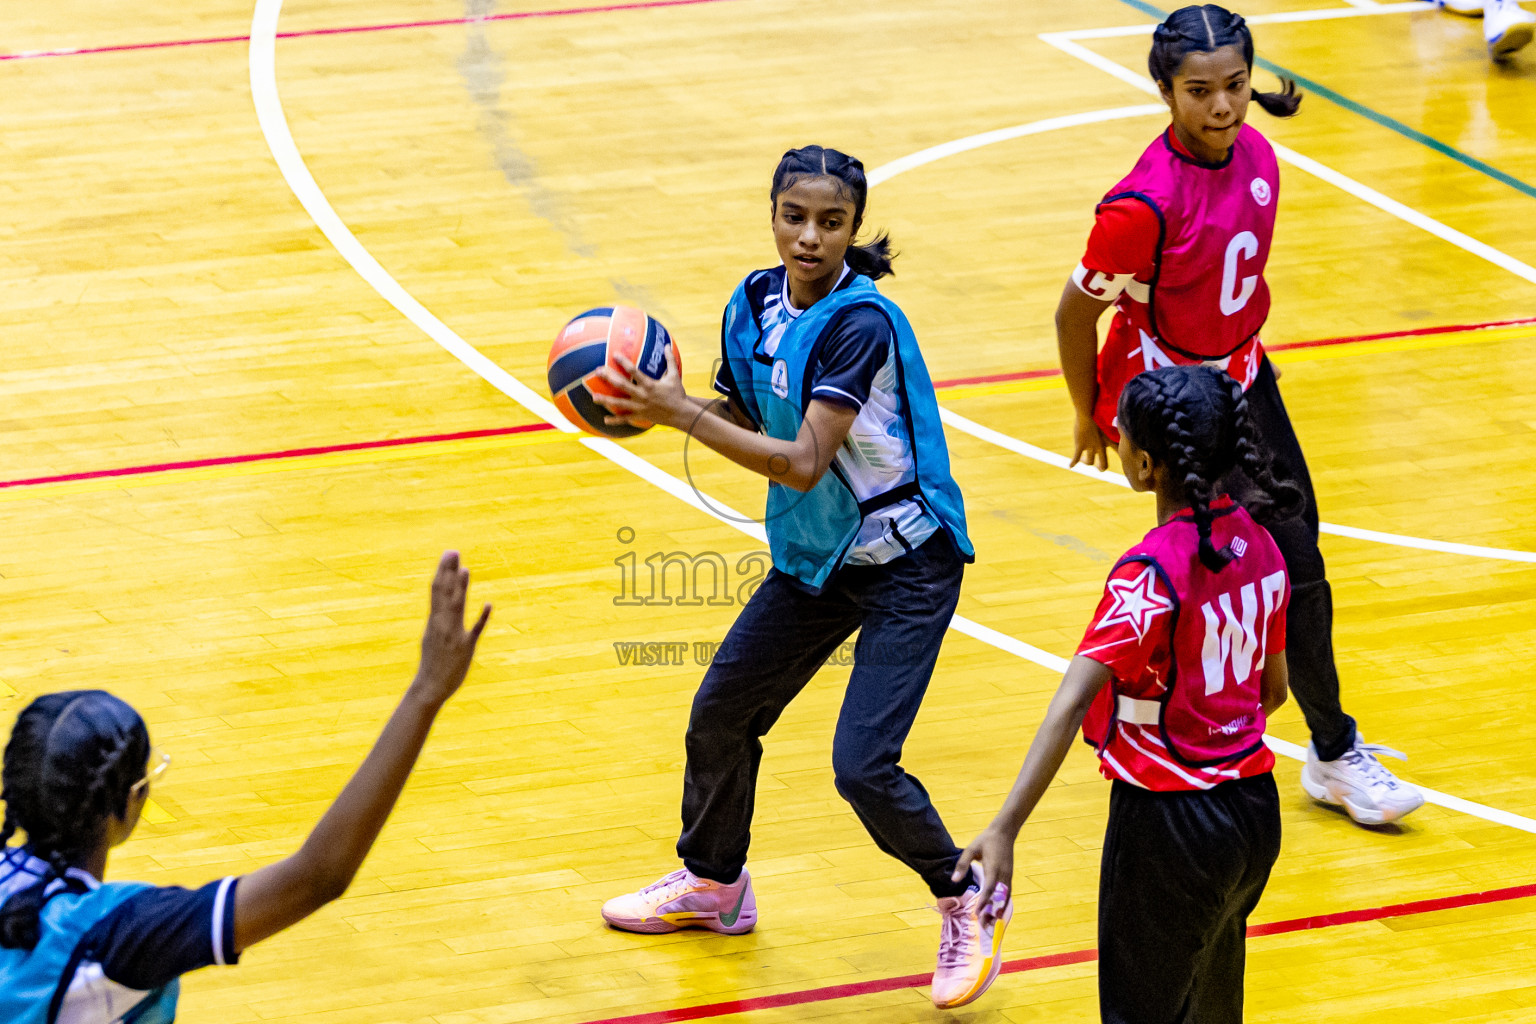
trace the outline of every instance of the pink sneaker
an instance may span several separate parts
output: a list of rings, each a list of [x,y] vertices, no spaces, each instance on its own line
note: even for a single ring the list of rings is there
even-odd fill
[[[686,869],[680,869],[637,891],[609,900],[602,908],[602,917],[612,928],[641,933],[663,933],[691,927],[702,928],[725,934],[742,934],[753,930],[757,919],[755,899],[748,872],[744,869],[735,883],[727,885],[695,876]]]
[[[973,867],[973,877],[978,878],[962,896],[940,898],[938,908],[942,918],[941,938],[932,986],[932,1000],[937,1007],[948,1009],[968,1004],[984,994],[997,977],[1002,965],[1001,949],[1003,936],[1013,912],[1012,900],[1005,886],[997,886],[990,900],[994,918],[984,923],[978,914],[981,908],[979,876]]]

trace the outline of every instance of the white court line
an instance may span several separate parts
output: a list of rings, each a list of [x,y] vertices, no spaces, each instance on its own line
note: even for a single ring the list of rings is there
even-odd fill
[[[870,172],[867,176],[868,185],[872,187],[913,169],[956,154],[1031,135],[1123,118],[1167,114],[1167,108],[1162,102],[1106,109],[1045,119],[1017,126],[985,132],[933,146],[890,162]]]
[[[1434,10],[1436,5],[1425,0],[1408,0],[1408,2],[1373,3],[1368,7],[1349,7],[1291,11],[1244,17],[1248,25],[1265,24],[1299,23]],[[1051,34],[1072,40],[1112,38],[1151,34],[1157,24],[1150,23],[1142,24],[1083,29]]]
[[[357,239],[332,208],[299,154],[284,113],[275,77],[275,41],[283,0],[256,0],[249,49],[250,81],[258,122],[284,180],[329,241],[361,277],[404,316],[481,377],[534,414],[561,429],[573,429],[551,404],[493,363],[407,293]],[[708,507],[729,508],[711,498],[707,502],[692,487],[611,441],[587,437],[582,444],[671,495],[764,543],[767,534],[759,524],[733,520]],[[964,617],[954,615],[952,629],[1052,671],[1063,672],[1069,661]],[[1443,806],[1535,834],[1536,821],[1452,796]],[[1423,790],[1430,802],[1440,802],[1442,795]]]

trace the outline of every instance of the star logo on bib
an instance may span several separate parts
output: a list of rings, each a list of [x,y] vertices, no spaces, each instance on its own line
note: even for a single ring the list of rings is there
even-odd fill
[[[1262,207],[1270,204],[1272,193],[1269,183],[1259,176],[1251,181],[1250,188],[1254,200]]]
[[[1173,604],[1170,599],[1157,592],[1157,577],[1154,568],[1148,564],[1135,580],[1111,579],[1106,586],[1115,603],[1098,625],[1099,629],[1122,623],[1130,625],[1139,641],[1143,637],[1155,617],[1173,610]]]

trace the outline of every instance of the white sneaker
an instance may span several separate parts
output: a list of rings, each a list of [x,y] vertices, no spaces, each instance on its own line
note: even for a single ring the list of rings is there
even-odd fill
[[[1365,744],[1357,733],[1353,746],[1339,760],[1319,762],[1314,748],[1309,743],[1307,761],[1300,776],[1303,788],[1312,799],[1333,806],[1342,806],[1355,822],[1367,825],[1379,825],[1397,820],[1423,805],[1424,797],[1416,788],[1396,778],[1376,757],[1383,753],[1406,761],[1406,754],[1377,744]]]
[[[1501,60],[1530,43],[1536,31],[1536,15],[1522,8],[1513,0],[1490,0],[1485,11],[1484,32],[1491,58]]]
[[[1468,17],[1483,17],[1485,4],[1484,0],[1433,0],[1436,7],[1452,13]]]

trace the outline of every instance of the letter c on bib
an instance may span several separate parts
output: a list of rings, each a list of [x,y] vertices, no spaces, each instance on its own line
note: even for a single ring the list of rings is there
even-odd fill
[[[1238,286],[1238,265],[1241,260],[1250,259],[1258,254],[1259,247],[1257,237],[1250,231],[1245,230],[1234,236],[1228,244],[1225,255],[1220,307],[1223,315],[1231,316],[1245,307],[1257,287],[1257,275],[1242,277],[1240,290]]]

